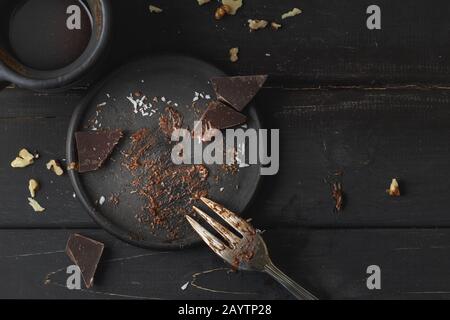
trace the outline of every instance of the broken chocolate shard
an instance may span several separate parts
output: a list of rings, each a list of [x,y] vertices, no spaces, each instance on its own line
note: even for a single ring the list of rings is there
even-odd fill
[[[83,173],[98,170],[109,156],[123,135],[121,130],[114,130],[108,131],[98,131],[76,132],[75,135],[78,157],[79,166],[78,167],[78,172]]]
[[[97,268],[99,262],[104,249],[104,244],[89,238],[83,236],[79,234],[72,234],[69,239],[66,246],[66,253],[72,262],[77,265],[80,269],[83,279],[87,288],[91,288],[93,284],[95,275]]]
[[[236,111],[232,108],[218,101],[211,101],[208,105],[207,109],[203,115],[201,119],[202,123],[209,128],[218,129],[220,130],[230,128],[244,123],[248,120],[246,116]]]
[[[252,76],[219,77],[211,79],[212,84],[218,100],[219,100],[233,107],[238,111],[242,111],[251,101],[262,87],[267,79],[267,75],[254,75]]]

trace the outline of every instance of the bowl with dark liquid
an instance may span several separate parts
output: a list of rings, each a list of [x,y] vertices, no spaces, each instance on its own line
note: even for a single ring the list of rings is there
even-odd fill
[[[65,88],[79,81],[98,61],[107,46],[111,25],[111,13],[109,0],[0,0],[0,88],[11,82],[20,87],[36,90],[45,90]]]

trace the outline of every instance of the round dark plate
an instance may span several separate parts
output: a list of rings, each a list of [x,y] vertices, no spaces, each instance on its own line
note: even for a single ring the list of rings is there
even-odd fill
[[[67,140],[67,159],[69,163],[77,161],[74,135],[76,131],[111,129],[123,129],[124,136],[104,165],[97,171],[81,174],[74,170],[68,172],[77,196],[93,219],[103,228],[121,239],[134,245],[156,249],[174,249],[181,248],[197,243],[200,239],[184,218],[176,221],[179,231],[176,239],[169,238],[166,231],[153,228],[137,218],[146,202],[134,193],[129,172],[124,168],[122,159],[131,142],[130,135],[142,128],[159,130],[159,118],[168,103],[183,116],[183,127],[192,129],[194,120],[198,120],[208,101],[208,96],[213,100],[215,96],[209,81],[212,77],[224,76],[223,72],[207,63],[192,58],[181,56],[166,56],[145,58],[125,65],[111,75],[88,94],[76,109],[70,122]],[[224,171],[220,165],[206,165],[209,171],[208,184],[208,197],[222,204],[238,213],[242,213],[254,197],[260,181],[260,165],[254,165],[241,168],[234,174]],[[149,116],[134,112],[134,107],[127,97],[138,91],[148,97],[156,114]],[[247,127],[259,129],[261,125],[253,105],[249,105],[245,112],[248,117]],[[199,98],[193,109],[193,100],[197,94]],[[113,195],[120,201],[108,201]],[[106,200],[101,206],[99,201],[103,196]],[[152,102],[154,97],[158,97],[157,102]]]

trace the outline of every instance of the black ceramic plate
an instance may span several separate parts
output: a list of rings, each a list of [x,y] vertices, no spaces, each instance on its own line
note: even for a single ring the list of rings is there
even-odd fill
[[[115,72],[89,93],[76,109],[70,123],[67,141],[67,162],[77,162],[74,133],[78,131],[108,129],[122,129],[125,135],[104,166],[97,171],[81,174],[75,171],[69,171],[70,178],[77,196],[94,220],[103,228],[121,239],[138,246],[159,249],[171,249],[182,248],[200,242],[199,238],[184,219],[173,220],[179,230],[176,238],[168,237],[167,231],[153,228],[137,219],[146,201],[134,193],[129,172],[123,166],[124,150],[128,149],[131,142],[130,135],[143,127],[154,131],[159,130],[159,118],[168,103],[183,116],[183,127],[192,128],[194,120],[198,120],[208,101],[208,95],[212,100],[215,96],[209,82],[210,78],[225,75],[220,70],[204,62],[191,58],[179,56],[146,58],[125,65]],[[260,168],[258,164],[242,168],[235,174],[225,173],[219,165],[209,165],[208,190],[208,197],[239,213],[243,212],[254,196],[260,180]],[[135,114],[133,104],[126,98],[137,91],[147,96],[152,104],[152,108]],[[261,126],[254,107],[250,105],[245,112],[249,119],[247,127],[257,129]],[[192,106],[197,95],[196,113]],[[119,201],[110,201],[111,196],[115,196]],[[103,196],[105,201],[101,206],[99,201]],[[156,114],[142,116],[152,111]],[[157,97],[158,102],[153,102],[153,97]]]

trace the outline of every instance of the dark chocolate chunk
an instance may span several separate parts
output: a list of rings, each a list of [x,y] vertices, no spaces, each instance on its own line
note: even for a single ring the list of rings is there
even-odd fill
[[[256,95],[267,79],[267,75],[256,75],[252,76],[221,77],[211,79],[212,84],[216,94],[217,99],[231,106],[237,110],[242,111]]]
[[[121,130],[114,130],[110,131],[98,131],[76,132],[75,135],[78,157],[78,171],[81,173],[92,171],[99,169],[112,152],[114,148],[122,137],[123,135]]]
[[[224,104],[219,101],[211,101],[208,105],[207,109],[201,118],[202,124],[215,129],[223,129],[230,128],[244,123],[248,120],[246,116],[236,111],[232,108]]]
[[[94,280],[94,276],[104,248],[104,244],[99,242],[83,236],[79,234],[72,234],[69,239],[67,243],[66,249],[66,253],[72,262],[76,264],[80,268],[85,284],[87,288],[91,288]]]

